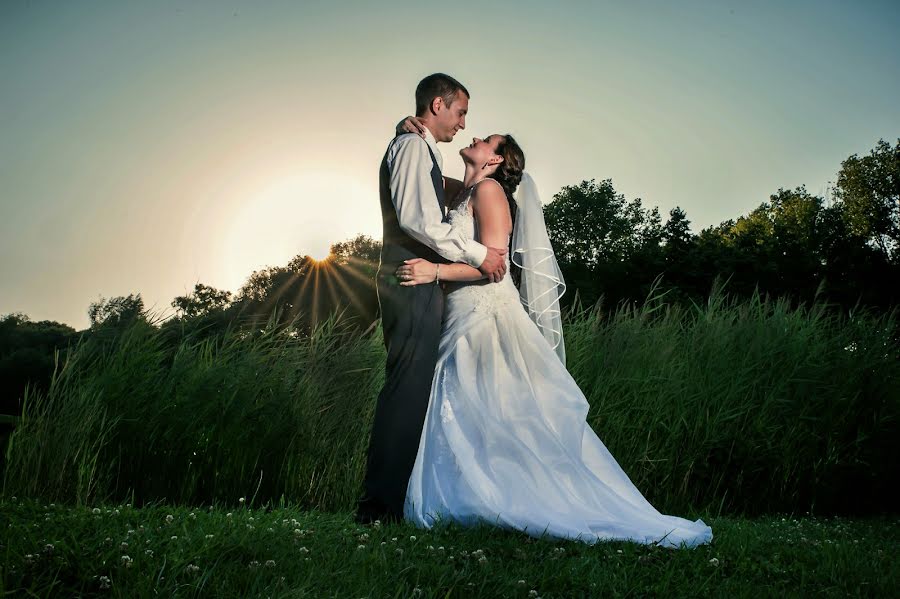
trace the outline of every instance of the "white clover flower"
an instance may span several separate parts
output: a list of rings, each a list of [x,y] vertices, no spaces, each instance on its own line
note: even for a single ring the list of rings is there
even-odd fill
[[[298,551],[303,554],[307,554],[311,551],[304,546],[301,546]]]
[[[49,554],[53,553],[53,552],[55,548],[53,544],[47,543],[44,547],[43,551]]]
[[[95,508],[92,509],[92,513],[96,515],[100,514],[101,512],[101,510],[100,509],[95,507]]]
[[[119,515],[119,513],[120,513],[118,509],[114,509],[113,511],[113,515]]]
[[[255,569],[259,567],[260,566],[260,562],[256,560],[252,560],[249,564],[249,568],[251,569]]]
[[[366,546],[361,544],[357,546],[357,550],[363,550],[367,547]]]
[[[417,537],[413,535],[412,535],[409,537],[410,541],[416,541]]]
[[[129,529],[126,534],[128,535],[126,536],[130,536],[134,534],[135,534],[136,531],[132,529]]]
[[[368,541],[369,539],[369,535],[366,533],[362,533],[364,534],[359,535],[358,539],[362,542]]]
[[[396,537],[392,537],[392,542],[395,542],[399,539]]]
[[[385,543],[387,542],[383,541],[380,543],[382,547],[383,546],[387,544]]]
[[[120,543],[120,550],[124,551],[128,549],[129,546],[128,543],[123,541],[123,542]]]
[[[618,554],[622,554],[623,552],[624,551],[620,549],[618,550],[617,551]]]
[[[430,551],[434,551],[435,549],[433,545],[428,545],[427,548]]]
[[[538,592],[536,590],[532,589],[531,591],[530,589],[528,596],[531,597],[536,597],[538,596]]]
[[[484,556],[482,556],[478,558],[478,562],[481,564],[483,564],[487,562],[487,558]]]
[[[439,546],[438,549],[438,551],[443,551],[445,550],[444,546]]]
[[[374,527],[376,528],[380,528],[382,523],[381,522],[379,519],[376,519],[373,524]]]
[[[275,567],[276,563],[274,560],[270,559],[265,562],[265,566],[271,568]]]
[[[130,556],[126,555],[122,555],[121,558],[121,562],[126,568],[130,568],[133,564],[133,560]]]
[[[226,517],[229,518],[230,518],[234,515],[233,514],[232,512],[228,512],[227,514],[226,512]]]
[[[204,536],[207,539],[211,539],[215,536],[212,534],[208,534]]]
[[[710,559],[709,562],[712,566],[718,566],[719,564],[719,560],[715,557],[714,557]]]
[[[111,585],[111,579],[104,575],[100,576],[99,580],[100,584],[100,589],[109,589]]]
[[[174,517],[172,514],[168,514],[165,519],[167,523],[172,523],[174,519]]]
[[[245,502],[245,497],[240,497],[239,499],[239,503],[244,504]]]
[[[178,538],[177,534],[170,537],[171,542],[172,541],[176,541]]]
[[[197,566],[193,564],[188,564],[185,569],[186,573],[193,575],[197,574],[199,572],[200,568]]]
[[[522,579],[521,579],[517,581],[517,584],[520,586],[524,586],[526,585],[526,581]]]
[[[416,586],[413,590],[413,596],[419,596],[422,594],[422,590],[420,587]]]

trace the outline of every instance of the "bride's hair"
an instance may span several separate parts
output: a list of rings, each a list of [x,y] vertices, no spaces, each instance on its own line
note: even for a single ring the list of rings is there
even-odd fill
[[[515,223],[517,211],[517,203],[512,196],[521,181],[525,165],[525,158],[524,153],[519,145],[510,134],[501,135],[501,141],[497,148],[496,153],[504,159],[493,174],[488,176],[499,182],[506,194],[513,223]],[[512,236],[510,236],[509,256],[511,261],[510,272],[514,283],[518,288],[520,281],[521,269],[512,262],[513,253],[512,242]]]

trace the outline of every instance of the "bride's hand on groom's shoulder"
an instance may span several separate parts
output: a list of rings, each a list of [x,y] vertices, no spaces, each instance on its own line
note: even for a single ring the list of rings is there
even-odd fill
[[[407,259],[403,264],[396,269],[395,274],[400,281],[400,286],[411,286],[435,282],[437,271],[437,265],[421,258]]]
[[[400,135],[406,133],[414,133],[425,139],[425,127],[420,119],[414,116],[407,116],[397,124],[396,131],[396,135]]]

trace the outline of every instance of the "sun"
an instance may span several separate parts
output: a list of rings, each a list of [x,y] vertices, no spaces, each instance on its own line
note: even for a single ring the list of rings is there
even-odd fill
[[[330,244],[323,246],[320,244],[306,252],[308,256],[317,262],[323,262],[327,260],[331,255]]]
[[[254,189],[249,190],[227,215],[221,235],[222,248],[217,255],[234,288],[240,285],[255,270],[287,264],[293,257],[306,255],[318,262],[327,262],[332,244],[348,239],[359,233],[370,234],[381,229],[377,188],[351,178],[345,173],[337,173],[324,170],[306,170],[301,172],[273,175]]]

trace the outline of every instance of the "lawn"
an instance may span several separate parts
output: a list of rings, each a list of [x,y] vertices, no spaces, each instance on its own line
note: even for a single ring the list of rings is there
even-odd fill
[[[28,596],[202,597],[547,597],[632,596],[895,596],[900,585],[900,520],[893,518],[860,519],[775,516],[754,519],[704,518],[716,535],[710,546],[676,550],[619,542],[585,543],[535,538],[490,527],[463,529],[454,525],[426,532],[409,525],[357,525],[350,514],[305,511],[284,505],[256,508],[239,501],[237,508],[214,506],[193,509],[156,504],[135,509],[128,504],[75,507],[11,497],[0,500],[0,525],[7,533],[2,542],[2,590],[5,595]]]

